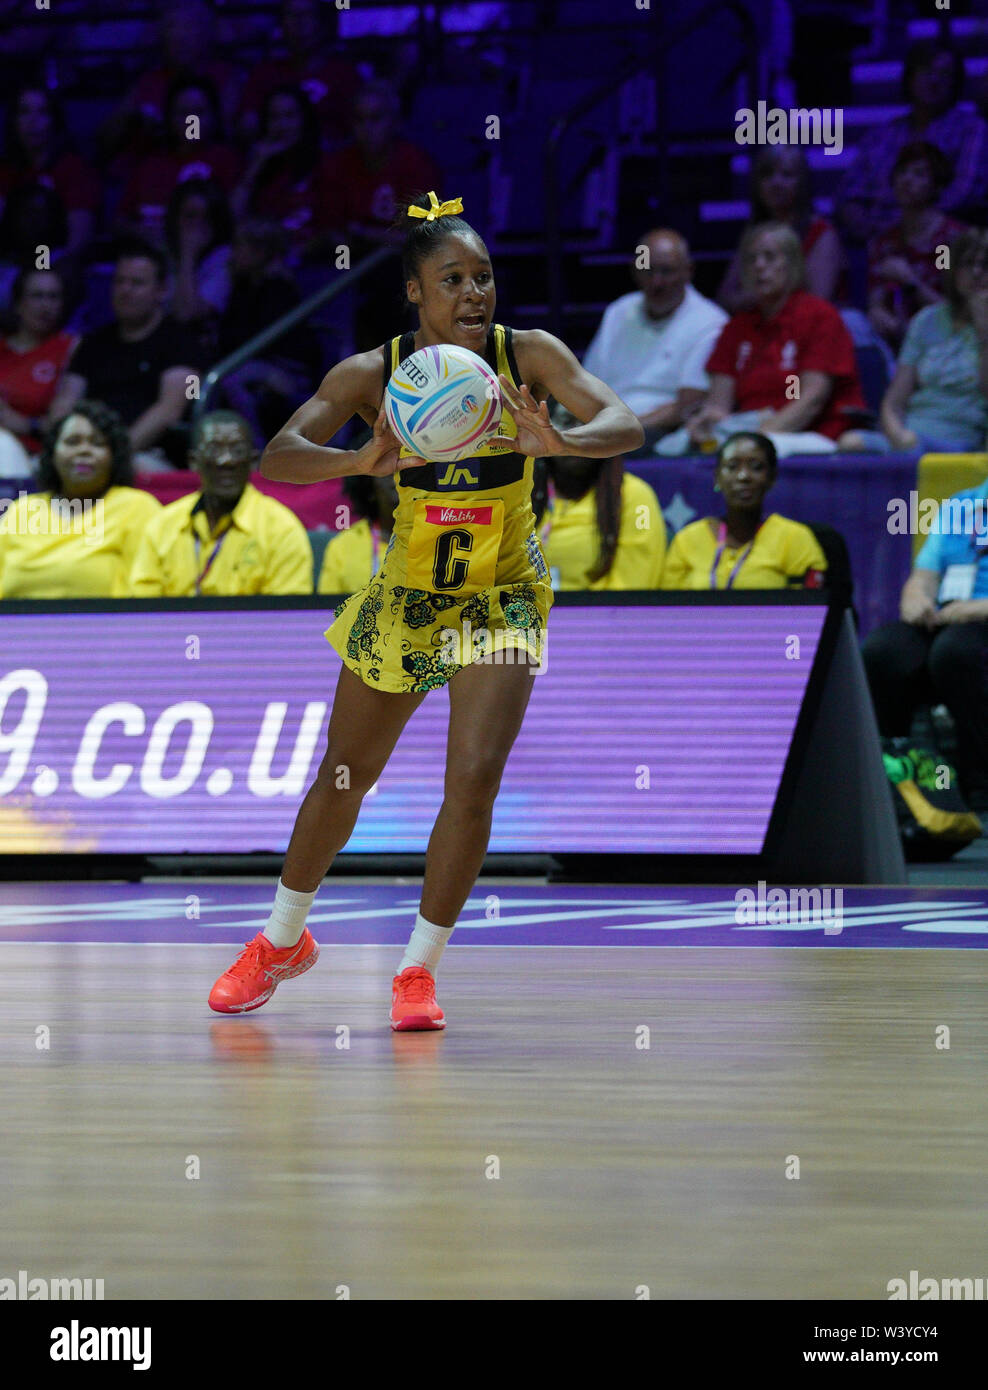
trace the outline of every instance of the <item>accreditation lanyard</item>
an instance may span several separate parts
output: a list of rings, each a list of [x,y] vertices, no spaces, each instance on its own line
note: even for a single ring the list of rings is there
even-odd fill
[[[727,533],[726,523],[720,522],[718,537],[718,545],[710,572],[710,589],[714,591],[717,587],[716,581],[719,564],[726,545]],[[725,588],[730,589],[733,585],[736,577],[744,563],[750,554],[761,527],[761,524],[751,541],[745,546],[729,576]]]
[[[201,552],[201,541],[198,533],[194,531],[195,553],[195,565],[197,576],[195,583],[195,591],[197,596],[201,596],[201,585],[209,572],[231,528],[227,527],[218,539],[202,570],[199,569]]]

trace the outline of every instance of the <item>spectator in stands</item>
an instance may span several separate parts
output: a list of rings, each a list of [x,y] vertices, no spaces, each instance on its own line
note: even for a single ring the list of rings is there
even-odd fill
[[[84,379],[86,396],[106,402],[124,418],[140,469],[155,471],[170,466],[164,452],[188,407],[188,378],[195,375],[195,346],[186,330],[166,313],[168,265],[164,253],[151,244],[131,240],[122,244],[116,258],[112,288],[113,322],[84,335],[72,362],[73,372]]]
[[[554,457],[545,460],[544,484],[536,489],[535,511],[553,588],[560,590],[634,590],[659,588],[666,545],[665,522],[653,489],[642,479],[624,470],[621,459]],[[565,429],[579,423],[569,412],[557,407],[552,414],[557,428]]]
[[[777,454],[770,438],[758,432],[739,432],[730,436],[719,449],[714,487],[724,496],[724,516],[703,518],[687,525],[674,536],[667,553],[661,584],[662,589],[712,590],[717,589],[772,589],[798,587],[822,588],[827,562],[819,542],[808,526],[775,513],[763,518],[764,500],[777,477]]]
[[[608,307],[584,358],[584,367],[607,383],[636,414],[646,433],[646,446],[683,424],[710,386],[704,365],[728,316],[691,286],[692,266],[688,244],[677,231],[656,228],[641,239],[638,250],[646,248],[648,263],[632,271],[638,290],[621,297]]]
[[[950,268],[943,272],[947,301],[922,308],[909,324],[895,374],[881,405],[881,422],[885,437],[867,438],[868,447],[924,452],[969,452],[984,449],[988,427],[988,231],[974,228],[965,230],[951,248]]]
[[[66,221],[65,253],[74,254],[84,247],[92,236],[100,199],[99,182],[94,172],[69,143],[64,114],[54,95],[40,84],[28,83],[10,96],[4,159],[0,163],[0,206],[13,189],[39,183],[52,191],[61,203]]]
[[[709,448],[741,428],[770,435],[779,455],[830,452],[859,441],[856,434],[844,439],[865,410],[858,379],[853,342],[836,307],[802,289],[803,263],[798,236],[790,226],[768,223],[747,230],[741,244],[743,274],[758,307],[737,314],[726,324],[706,365],[712,381],[705,400],[685,428],[659,441],[655,451],[665,455]]]
[[[155,497],[134,487],[128,433],[117,415],[99,402],[78,400],[68,416],[56,424],[46,437],[39,462],[40,493],[22,495],[0,518],[0,597],[42,599],[127,596],[130,569],[144,528],[161,509]]]
[[[321,195],[320,177],[325,167],[325,158],[321,151],[318,125],[311,103],[301,90],[285,84],[272,90],[263,101],[259,140],[251,147],[251,158],[231,201],[238,220],[248,216],[263,217],[279,222],[285,230],[293,250],[299,252],[314,238],[317,200]]]
[[[964,61],[959,51],[942,38],[915,42],[906,53],[903,76],[904,99],[911,105],[907,115],[879,124],[865,136],[837,194],[838,216],[843,230],[856,241],[864,242],[894,224],[899,211],[892,195],[891,174],[902,147],[919,139],[934,145],[951,161],[955,176],[940,198],[941,208],[958,216],[975,218],[984,208],[988,178],[988,125],[981,117],[958,106],[964,80]]]
[[[349,594],[366,585],[379,569],[391,539],[394,513],[398,499],[393,477],[372,477],[365,475],[352,475],[343,479],[343,489],[351,514],[349,524],[330,540],[325,551],[316,591],[323,594]]]
[[[17,275],[24,266],[37,264],[38,246],[48,246],[52,252],[52,263],[59,263],[63,258],[68,234],[65,208],[58,196],[52,189],[40,184],[23,184],[14,188],[6,198],[0,220],[0,300],[8,307],[10,291]]]
[[[394,88],[385,81],[372,81],[360,89],[353,106],[353,143],[330,155],[323,170],[319,218],[324,240],[331,246],[342,242],[349,246],[352,266],[381,244],[400,244],[402,234],[393,227],[397,199],[441,186],[441,177],[431,157],[422,148],[399,135],[400,103]],[[362,283],[356,317],[355,350],[368,351],[395,333],[403,308],[387,276],[371,276]]]
[[[159,34],[156,49],[163,57],[163,61],[142,73],[122,103],[104,124],[101,135],[104,152],[110,159],[122,153],[125,159],[116,165],[120,169],[127,157],[140,157],[154,151],[163,133],[168,93],[176,82],[202,78],[208,79],[216,91],[223,94],[222,128],[232,128],[237,98],[236,73],[233,64],[214,55],[213,9],[203,0],[176,0],[159,11]]]
[[[192,326],[203,340],[213,347],[215,322],[227,306],[231,289],[230,263],[233,222],[228,199],[219,184],[212,180],[195,178],[179,184],[170,198],[165,221],[165,242],[176,271],[171,311],[178,322]]]
[[[57,271],[25,269],[17,276],[11,293],[15,326],[12,332],[0,336],[0,427],[14,435],[29,455],[40,454],[43,437],[55,421],[63,419],[82,394],[84,382],[69,366],[78,341],[77,336],[62,329],[65,299],[63,279]]]
[[[870,241],[868,249],[869,318],[876,331],[897,348],[901,342],[910,319],[922,308],[942,301],[941,273],[938,264],[938,249],[953,243],[963,230],[963,225],[938,209],[937,200],[952,178],[950,163],[937,147],[925,141],[914,141],[902,147],[892,171],[892,188],[902,216],[896,224]]]
[[[296,282],[284,263],[285,239],[284,229],[277,223],[253,218],[236,230],[231,257],[231,296],[220,322],[216,353],[222,360],[298,305],[300,297]],[[257,444],[261,445],[308,394],[321,369],[320,347],[313,331],[304,324],[296,327],[271,344],[261,357],[252,359],[223,379],[220,395],[251,423]]]
[[[302,522],[286,506],[256,490],[248,479],[258,456],[248,422],[231,411],[216,411],[202,417],[193,428],[190,462],[201,474],[203,488],[168,505],[145,531],[131,572],[131,590],[135,597],[169,597],[312,593],[312,550]]]
[[[281,8],[281,33],[288,56],[270,58],[260,63],[249,75],[242,94],[240,124],[246,136],[252,141],[259,128],[261,111],[270,93],[286,84],[304,92],[312,106],[324,141],[334,141],[346,137],[353,100],[360,85],[360,78],[353,65],[330,50],[336,36],[338,12],[333,6],[321,5],[315,0],[283,0]]]
[[[916,557],[914,568],[901,593],[900,620],[872,631],[863,643],[862,652],[880,732],[885,737],[909,736],[916,711],[923,704],[945,703],[954,721],[958,740],[957,766],[962,792],[973,811],[988,812],[988,520],[988,487],[983,485],[961,491],[940,506],[935,524]]]
[[[769,146],[760,149],[753,159],[751,174],[751,210],[748,227],[774,222],[791,226],[799,236],[805,267],[805,289],[826,300],[838,299],[838,289],[847,290],[842,283],[843,254],[837,232],[831,223],[814,212],[811,194],[809,166],[804,151],[799,147]],[[717,297],[719,303],[731,313],[752,308],[754,304],[742,285],[741,258],[739,250],[731,262]]]
[[[163,240],[168,203],[176,187],[188,179],[213,179],[230,195],[235,187],[240,167],[239,155],[222,139],[220,102],[217,90],[209,79],[182,79],[171,84],[166,99],[165,148],[145,156],[135,165],[125,188],[118,210],[118,220],[131,231],[158,242]]]

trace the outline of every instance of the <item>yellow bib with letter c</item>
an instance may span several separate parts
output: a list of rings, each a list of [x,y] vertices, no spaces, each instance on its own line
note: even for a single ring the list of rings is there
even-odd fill
[[[408,588],[467,597],[494,584],[504,522],[504,500],[496,498],[473,504],[449,504],[421,498],[415,500],[413,523],[407,549],[406,580]]]

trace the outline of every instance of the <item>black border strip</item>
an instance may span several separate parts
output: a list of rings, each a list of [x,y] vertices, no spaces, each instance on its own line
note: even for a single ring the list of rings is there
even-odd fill
[[[350,594],[342,593],[337,595],[268,595],[229,597],[214,597],[34,600],[16,599],[0,601],[0,615],[26,613],[174,611],[178,612],[283,610],[290,609],[329,611]],[[746,590],[706,591],[623,590],[612,592],[567,591],[554,593],[554,607],[666,606],[750,606],[830,606],[830,601],[825,591],[797,590]]]

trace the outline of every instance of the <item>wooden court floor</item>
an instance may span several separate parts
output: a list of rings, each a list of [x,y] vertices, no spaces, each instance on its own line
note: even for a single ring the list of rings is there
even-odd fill
[[[107,1298],[588,1299],[773,1299],[885,1299],[890,1278],[988,1276],[983,1164],[988,1136],[984,952],[972,950],[448,947],[439,976],[446,1033],[394,1036],[387,1025],[394,947],[324,946],[318,966],[247,1018],[211,1016],[204,1001],[213,977],[230,962],[228,945],[0,944],[0,1275],[102,1277]],[[950,1050],[935,1047],[937,1026],[950,1027]]]

